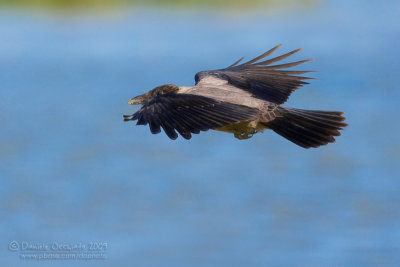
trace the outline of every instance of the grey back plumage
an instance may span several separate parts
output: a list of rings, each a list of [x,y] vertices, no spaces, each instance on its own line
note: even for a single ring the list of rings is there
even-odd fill
[[[280,61],[300,51],[302,49],[298,49],[277,57],[268,60],[260,61],[271,54],[281,46],[279,45],[259,56],[245,63],[238,65],[243,58],[237,61],[229,67],[223,69],[206,71],[202,71],[196,74],[195,77],[196,84],[200,83],[205,78],[211,76],[228,81],[228,83],[247,91],[257,98],[265,100],[277,104],[283,104],[287,100],[291,93],[304,84],[308,84],[304,80],[313,78],[297,76],[296,75],[308,73],[312,71],[294,71],[280,70],[286,68],[293,67],[312,60],[313,59],[304,60],[285,64],[271,65],[276,62]]]

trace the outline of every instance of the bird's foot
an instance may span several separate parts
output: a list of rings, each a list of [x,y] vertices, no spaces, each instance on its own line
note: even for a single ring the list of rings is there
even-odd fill
[[[251,138],[253,135],[253,133],[249,133],[251,134],[243,132],[241,133],[234,133],[234,137],[240,140],[243,140]]]

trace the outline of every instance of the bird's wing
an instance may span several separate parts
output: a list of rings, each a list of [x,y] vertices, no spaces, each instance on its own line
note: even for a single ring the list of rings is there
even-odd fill
[[[301,50],[302,49],[298,49],[283,55],[267,60],[259,61],[268,56],[281,46],[278,45],[265,53],[245,63],[238,65],[243,58],[240,59],[230,66],[224,69],[205,71],[198,72],[195,76],[196,85],[203,82],[208,83],[211,79],[204,79],[211,76],[224,80],[233,85],[251,93],[254,97],[278,104],[285,103],[290,94],[304,84],[308,84],[302,80],[313,78],[295,76],[297,75],[307,73],[312,71],[294,71],[280,70],[286,68],[293,67],[312,60],[305,60],[284,64],[270,65],[284,59]]]
[[[175,130],[186,139],[191,139],[191,133],[197,134],[201,131],[205,131],[219,127],[239,122],[254,120],[259,116],[259,111],[250,107],[228,103],[201,96],[188,94],[164,94],[154,98],[146,104],[134,114],[130,116],[124,116],[126,120],[137,120],[137,125],[145,125],[149,124],[151,132],[154,134],[161,133],[161,126],[170,139],[176,139],[178,136]]]

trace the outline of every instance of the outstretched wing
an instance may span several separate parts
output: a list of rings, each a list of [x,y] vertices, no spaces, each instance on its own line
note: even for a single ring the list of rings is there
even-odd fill
[[[170,139],[175,140],[178,136],[175,130],[186,139],[191,139],[191,133],[197,134],[201,131],[205,131],[219,127],[239,122],[254,120],[259,116],[259,111],[250,107],[223,102],[202,96],[187,94],[164,94],[154,98],[145,105],[133,115],[124,115],[124,121],[137,120],[137,125],[145,125],[149,124],[151,132],[154,134],[161,133],[161,126]]]
[[[304,60],[285,64],[275,65],[269,65],[284,59],[301,50],[301,48],[288,53],[268,60],[260,61],[262,59],[268,56],[282,45],[278,45],[265,53],[245,63],[238,65],[242,58],[230,66],[224,69],[198,72],[195,76],[196,85],[209,80],[204,78],[212,76],[224,80],[233,85],[251,93],[254,97],[278,104],[285,103],[290,94],[304,84],[308,84],[302,80],[313,78],[295,76],[295,75],[307,73],[312,71],[294,71],[280,70],[286,68],[293,67],[312,60]]]

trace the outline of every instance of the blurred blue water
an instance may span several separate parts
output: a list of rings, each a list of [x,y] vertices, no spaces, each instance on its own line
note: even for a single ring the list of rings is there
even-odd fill
[[[76,16],[40,14],[13,10],[2,10],[0,18],[0,176],[0,233],[2,244],[0,262],[2,266],[67,265],[79,263],[83,265],[180,266],[393,266],[400,264],[400,199],[399,164],[400,150],[398,112],[400,96],[397,79],[400,70],[398,53],[400,30],[398,19],[400,4],[396,1],[351,1],[327,1],[311,7],[239,14],[201,11],[176,12],[154,9],[129,10],[122,14],[110,16]],[[280,54],[303,46],[303,51],[290,60],[317,59],[301,68],[322,71],[313,75],[319,78],[292,95],[286,106],[302,108],[344,110],[350,125],[335,144],[313,150],[303,150],[272,132],[256,135],[251,140],[239,141],[229,134],[211,131],[197,135],[190,141],[182,140],[170,141],[164,134],[151,135],[148,128],[122,122],[122,114],[132,114],[136,109],[126,104],[127,100],[160,84],[191,85],[196,71],[227,66],[240,57],[255,56],[280,43]],[[108,242],[107,259],[94,261],[48,261],[20,260],[17,252],[8,252],[7,247],[11,240],[39,243]]]

